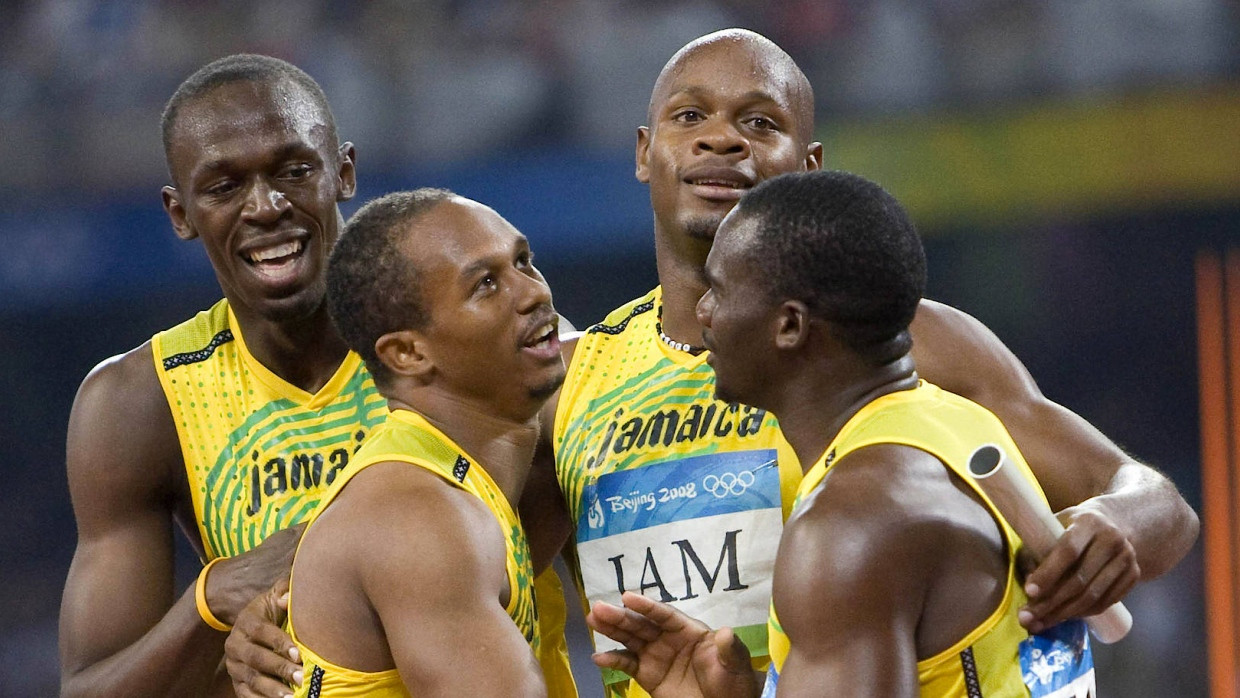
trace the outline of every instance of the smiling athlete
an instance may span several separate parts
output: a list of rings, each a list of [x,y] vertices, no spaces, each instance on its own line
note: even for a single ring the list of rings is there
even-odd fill
[[[202,242],[225,297],[215,306],[133,350],[99,364],[82,383],[70,417],[67,450],[69,483],[80,536],[65,588],[60,630],[63,695],[167,695],[230,694],[228,678],[220,668],[226,629],[243,605],[286,573],[299,531],[276,532],[302,519],[386,410],[365,368],[333,330],[324,301],[326,260],[342,222],[338,204],[351,198],[355,188],[354,147],[340,141],[323,91],[308,75],[283,61],[244,54],[211,63],[185,81],[170,100],[162,121],[171,184],[163,189],[163,202],[178,238]],[[186,591],[174,588],[173,520],[203,560],[215,560]]]
[[[327,257],[343,223],[338,204],[353,197],[355,188],[354,147],[339,141],[332,112],[318,83],[293,65],[267,56],[233,55],[208,64],[183,81],[163,114],[163,136],[171,183],[161,195],[177,237],[202,242],[225,297],[207,311],[96,367],[83,382],[70,415],[66,467],[80,537],[63,594],[60,625],[61,682],[64,696],[233,695],[231,683],[221,664],[227,631],[243,606],[287,573],[301,523],[352,456],[365,435],[385,417],[386,407],[361,359],[347,348],[330,321],[325,301]],[[553,695],[576,695],[563,647],[561,613],[544,613],[543,659]],[[173,521],[206,565],[188,590],[175,588]],[[558,580],[551,571],[537,580],[553,600],[558,594]]]

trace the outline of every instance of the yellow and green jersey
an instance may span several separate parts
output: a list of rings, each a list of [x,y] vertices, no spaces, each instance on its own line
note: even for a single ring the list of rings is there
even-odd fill
[[[226,299],[187,321],[152,337],[156,371],[175,421],[196,519],[207,559],[240,554],[258,545],[268,534],[305,520],[356,452],[365,436],[387,417],[386,401],[377,391],[360,357],[351,351],[331,379],[313,395],[281,379],[252,356]],[[537,587],[544,591],[540,609],[546,612],[542,636],[546,638],[539,656],[552,698],[577,695],[565,649],[563,597],[554,571],[549,569],[537,578]]]
[[[324,498],[320,506],[310,517],[308,529],[354,476],[366,468],[379,462],[399,462],[423,469],[479,498],[493,514],[504,536],[510,597],[506,610],[535,653],[539,651],[541,641],[535,603],[534,576],[527,538],[518,516],[502,492],[483,467],[467,455],[450,439],[414,411],[392,410],[385,422],[376,428]],[[288,630],[302,654],[305,679],[295,695],[299,698],[333,698],[363,695],[381,697],[409,696],[395,669],[382,672],[361,672],[336,665],[321,657],[299,639],[295,631],[298,565],[295,558],[290,586]]]
[[[1017,578],[1017,556],[1021,543],[1018,535],[968,473],[968,460],[977,447],[991,443],[1005,451],[1012,463],[1042,496],[1040,486],[1001,422],[985,408],[923,381],[916,389],[887,394],[869,403],[851,418],[828,447],[821,459],[807,472],[798,490],[797,503],[820,487],[833,466],[859,447],[888,443],[910,446],[933,454],[978,495],[1002,529],[1007,559],[1007,576],[1004,597],[992,614],[949,648],[916,664],[923,698],[963,698],[990,697],[1079,698],[1095,695],[1092,654],[1085,625],[1080,621],[1069,621],[1032,637],[1018,623],[1017,612],[1028,601]],[[791,644],[779,621],[778,610],[772,601],[770,608],[771,663],[763,696],[773,698]]]
[[[600,600],[616,603],[626,589],[670,603],[713,626],[733,626],[762,666],[767,653],[766,624],[776,546],[802,472],[772,415],[758,409],[722,402],[714,398],[714,374],[704,357],[673,349],[660,339],[661,289],[657,289],[611,313],[604,321],[587,329],[578,341],[558,402],[553,437],[558,479],[575,526],[575,553],[580,591],[585,605]],[[611,695],[644,695],[623,673],[603,670]],[[596,632],[592,638],[600,651],[618,648],[618,644]]]
[[[152,343],[156,371],[172,412],[178,434],[197,523],[207,558],[238,555],[257,546],[267,535],[304,520],[353,455],[368,432],[386,416],[386,402],[379,394],[358,355],[350,352],[330,380],[315,394],[308,393],[280,378],[252,357],[226,299],[185,322],[153,336]]]

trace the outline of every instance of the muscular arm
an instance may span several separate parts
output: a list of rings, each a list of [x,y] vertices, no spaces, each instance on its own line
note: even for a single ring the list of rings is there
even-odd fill
[[[873,447],[848,455],[828,478],[827,484],[802,504],[801,510],[789,521],[780,545],[773,591],[774,606],[791,644],[779,681],[779,696],[839,695],[896,697],[918,695],[916,636],[936,550],[943,542],[925,516],[910,515],[909,510],[926,506],[888,491],[894,476],[891,466],[874,457],[890,447]]]
[[[1020,361],[981,323],[964,313],[932,301],[923,301],[913,324],[914,354],[919,373],[926,379],[984,405],[1000,417],[1037,476],[1051,504],[1068,526],[1069,534],[1029,579],[1045,588],[1059,586],[1067,591],[1054,602],[1053,620],[1082,613],[1100,611],[1123,595],[1137,579],[1152,579],[1171,569],[1190,549],[1198,534],[1198,518],[1167,477],[1130,457],[1084,419],[1045,397]],[[1059,579],[1072,571],[1079,557],[1083,580],[1072,579],[1058,585]],[[1067,599],[1074,594],[1082,596],[1075,605]],[[1035,610],[1048,613],[1052,608],[1034,606]]]
[[[99,366],[87,377],[79,391],[70,416],[67,447],[68,479],[80,537],[65,587],[60,620],[62,695],[202,695],[215,678],[222,653],[224,634],[211,629],[197,616],[192,587],[179,595],[174,586],[174,555],[172,533],[173,484],[171,479],[181,461],[176,432],[159,387],[148,344]]]
[[[219,668],[225,635],[207,626],[197,614],[193,585],[182,591],[174,587],[173,516],[184,475],[176,430],[156,376],[149,344],[100,365],[84,380],[71,411],[67,442],[67,473],[79,534],[62,601],[60,624],[62,696],[231,695],[227,677]],[[280,569],[287,571],[295,532],[275,535],[255,551],[213,567],[206,590],[209,605],[218,618],[230,623],[245,601],[271,584]]]
[[[405,464],[378,464],[359,474],[311,529],[297,559],[291,603],[294,626],[306,644],[327,656],[356,656],[374,669],[384,644],[410,693],[419,696],[545,696],[541,671],[525,638],[503,607],[512,591],[506,574],[504,534],[492,514],[478,498]],[[303,621],[325,627],[316,610],[324,604],[356,618],[331,631],[337,637],[316,639],[312,624],[303,635]],[[310,578],[322,561],[335,568],[324,573],[339,580],[341,563],[331,561],[342,560],[348,575],[356,584],[324,584]],[[352,545],[358,534],[366,535],[367,546]]]

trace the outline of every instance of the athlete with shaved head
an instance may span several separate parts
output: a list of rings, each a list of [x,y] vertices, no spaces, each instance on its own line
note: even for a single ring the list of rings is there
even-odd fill
[[[715,398],[715,376],[708,363],[695,306],[708,288],[704,270],[716,229],[744,192],[776,174],[820,169],[824,147],[813,139],[813,92],[789,54],[763,36],[734,28],[701,37],[674,54],[655,82],[646,125],[637,132],[636,176],[650,187],[659,287],[613,312],[571,344],[567,380],[546,418],[553,426],[556,472],[574,541],[573,550],[586,600],[617,603],[626,589],[668,603],[714,627],[732,626],[760,663],[769,653],[765,630],[776,544],[802,472],[769,412]],[[1126,455],[1080,417],[1044,397],[1019,361],[978,321],[945,305],[923,299],[912,322],[913,352],[921,377],[988,407],[1005,422],[1068,527],[1068,534],[1027,580],[1030,599],[1020,618],[1034,632],[1066,618],[1096,613],[1122,597],[1138,579],[1154,577],[1173,567],[1196,537],[1197,519],[1168,479]],[[611,692],[638,691],[617,672],[604,670]],[[619,646],[596,634],[599,650]]]

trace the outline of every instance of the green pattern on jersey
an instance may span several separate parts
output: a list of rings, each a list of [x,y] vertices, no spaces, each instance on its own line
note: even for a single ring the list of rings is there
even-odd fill
[[[253,548],[271,533],[302,521],[317,506],[324,487],[332,483],[360,442],[356,432],[368,432],[379,420],[377,414],[368,415],[383,403],[367,373],[361,372],[353,376],[337,400],[329,407],[310,413],[290,399],[275,400],[253,414],[229,435],[228,446],[221,451],[205,480],[207,490],[202,517],[211,547],[221,555],[230,556]],[[258,468],[271,463],[270,476],[279,478],[279,462],[269,459],[260,464],[251,456],[258,454],[286,453],[284,476],[290,493],[278,507],[265,507],[260,520],[246,514],[256,495],[252,490],[254,478],[236,477],[237,464],[250,459],[249,468]],[[304,477],[309,477],[312,487],[305,488]],[[263,474],[260,469],[260,488]]]
[[[305,520],[368,432],[386,416],[387,406],[358,356],[350,352],[327,383],[315,394],[307,393],[279,378],[251,355],[226,299],[211,308],[151,339],[155,366],[176,426],[200,534],[207,558],[237,555],[258,545],[270,533]]]

